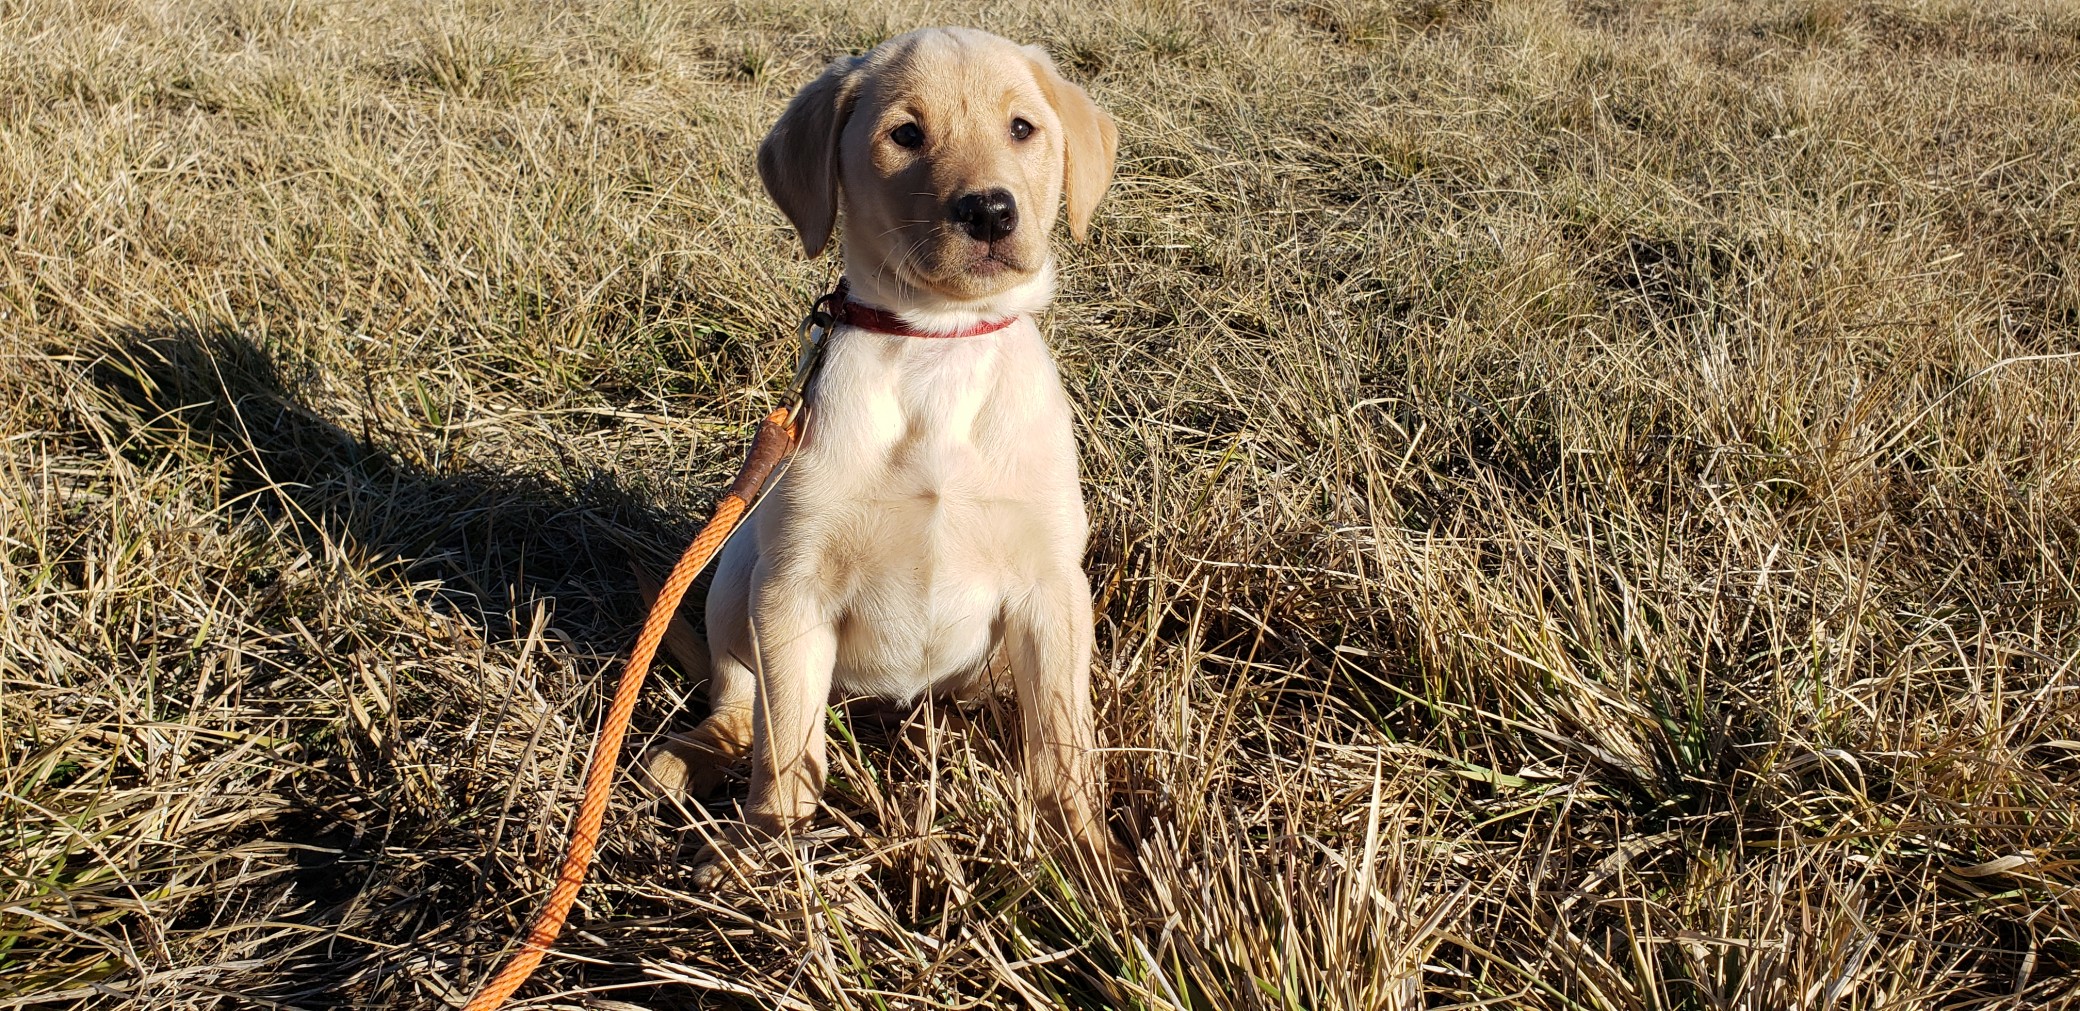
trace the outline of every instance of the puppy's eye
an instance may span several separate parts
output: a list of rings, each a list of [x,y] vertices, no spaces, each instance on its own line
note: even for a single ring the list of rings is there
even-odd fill
[[[1013,118],[1010,127],[1010,131],[1013,138],[1020,141],[1026,140],[1032,133],[1034,128],[1030,123],[1022,118]]]
[[[909,149],[919,148],[924,142],[925,138],[922,130],[914,123],[904,123],[890,132],[890,139],[899,146]]]

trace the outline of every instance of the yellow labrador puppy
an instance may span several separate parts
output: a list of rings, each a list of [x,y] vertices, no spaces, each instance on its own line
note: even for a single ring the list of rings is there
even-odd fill
[[[1069,405],[1033,314],[1054,290],[1049,232],[1064,202],[1071,234],[1080,239],[1112,175],[1117,133],[1108,115],[1057,72],[1045,52],[972,29],[928,29],[893,38],[862,56],[837,60],[796,95],[757,153],[763,181],[813,257],[826,247],[842,207],[847,294],[811,395],[807,437],[782,479],[723,554],[708,600],[712,714],[695,729],[652,748],[643,764],[654,785],[694,796],[713,790],[727,765],[749,751],[753,762],[744,836],[780,835],[814,813],[825,775],[824,711],[831,697],[875,696],[900,702],[972,691],[1007,668],[1021,714],[1027,778],[1043,813],[1106,859],[1111,846],[1100,808],[1090,685],[1093,634],[1089,584],[1080,564],[1087,533]]]

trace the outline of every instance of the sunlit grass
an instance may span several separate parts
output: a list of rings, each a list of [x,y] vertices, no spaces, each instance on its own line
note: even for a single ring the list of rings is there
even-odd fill
[[[207,3],[0,1],[0,1006],[435,1007],[465,999],[545,893],[605,689],[640,617],[637,567],[660,572],[693,531],[792,367],[791,325],[835,272],[803,259],[753,176],[751,150],[788,95],[826,60],[924,22],[968,22],[1047,47],[1120,121],[1120,175],[1086,245],[1062,245],[1063,295],[1045,320],[1080,415],[1114,827],[1136,850],[1135,873],[1107,884],[1047,856],[1022,799],[1009,712],[968,712],[964,731],[837,713],[828,804],[796,857],[704,894],[683,865],[710,825],[622,790],[596,877],[531,993],[541,1007],[1587,1008],[2039,1007],[2071,1000],[2079,968],[2080,755],[2080,16],[2053,2],[1036,4],[1026,5]],[[699,715],[697,686],[667,674],[638,715],[646,731]]]

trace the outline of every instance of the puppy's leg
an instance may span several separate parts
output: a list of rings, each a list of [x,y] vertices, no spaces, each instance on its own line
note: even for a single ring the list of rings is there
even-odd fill
[[[756,603],[757,694],[751,717],[753,733],[751,785],[745,813],[751,828],[776,835],[807,819],[813,813],[823,787],[826,769],[824,716],[829,701],[837,649],[837,628],[812,594],[762,579]]]
[[[693,730],[667,736],[651,745],[641,759],[642,773],[652,788],[669,795],[690,799],[705,798],[721,784],[731,766],[749,752],[752,743],[751,716],[756,687],[753,672],[732,656],[720,655],[715,658],[710,688],[711,712]]]
[[[812,595],[772,580],[762,564],[754,583],[752,636],[756,661],[756,693],[750,712],[752,771],[743,825],[726,830],[696,857],[695,885],[709,888],[721,882],[723,873],[718,858],[781,836],[814,814],[826,773],[824,713],[829,698],[837,647],[836,628]]]
[[[1037,583],[1027,595],[1010,603],[1006,613],[1005,636],[1020,715],[1027,777],[1039,810],[1101,861],[1117,861],[1121,855],[1106,826],[1101,807],[1103,773],[1096,747],[1090,680],[1093,635],[1089,586],[1081,572],[1072,570]]]

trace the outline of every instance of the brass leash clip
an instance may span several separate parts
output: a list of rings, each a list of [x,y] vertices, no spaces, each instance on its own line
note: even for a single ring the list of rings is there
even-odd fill
[[[817,299],[809,313],[802,318],[797,328],[798,350],[797,366],[789,388],[786,401],[792,413],[799,413],[805,397],[807,387],[813,380],[822,362],[827,337],[837,322],[835,311],[844,298],[845,287],[842,280],[837,288]]]

